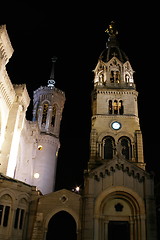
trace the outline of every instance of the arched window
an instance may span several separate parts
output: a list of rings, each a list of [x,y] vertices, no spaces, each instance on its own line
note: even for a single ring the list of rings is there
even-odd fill
[[[105,75],[101,74],[99,76],[99,82],[102,83],[104,82],[104,76]]]
[[[109,100],[109,114],[112,114],[112,100]]]
[[[129,138],[127,137],[122,137],[118,140],[121,142],[122,149],[122,153],[121,151],[122,155],[126,158],[124,159],[130,160],[132,157],[132,151],[131,142]]]
[[[119,102],[119,114],[122,115],[123,115],[123,109],[124,111],[123,105],[123,101],[121,99]]]
[[[113,83],[114,83],[114,71],[111,71],[110,76],[110,82]]]
[[[128,83],[130,78],[128,74],[127,75],[126,73],[125,78],[126,83]]]
[[[43,109],[42,120],[42,124],[46,124],[47,115],[48,111],[49,104],[48,103],[44,103],[43,105]]]
[[[54,105],[52,111],[51,125],[54,127],[55,123],[56,113],[56,105]]]
[[[120,72],[118,71],[111,71],[110,74],[110,82],[113,83],[119,83],[120,81]]]
[[[7,194],[3,195],[0,199],[0,227],[8,227],[10,215],[11,213],[11,209],[12,197],[11,199],[10,195]]]
[[[114,110],[114,114],[118,114],[118,101],[116,100],[114,100],[113,105]]]
[[[115,143],[114,139],[112,137],[108,136],[103,139],[104,153],[104,159],[112,159],[114,155]]]
[[[117,101],[119,100],[113,100],[115,101],[109,100],[108,105],[108,110],[109,114],[118,114],[123,115],[124,114],[124,110],[123,101],[121,100]]]

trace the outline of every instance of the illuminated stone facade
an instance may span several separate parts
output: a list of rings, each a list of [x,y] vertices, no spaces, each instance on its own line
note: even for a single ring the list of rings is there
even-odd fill
[[[56,156],[60,145],[59,140],[60,123],[65,99],[64,93],[54,87],[54,79],[50,79],[47,87],[41,87],[34,92],[33,106],[33,121],[26,121],[25,114],[30,101],[25,85],[12,85],[5,67],[13,52],[5,26],[0,27],[0,51],[1,55],[0,66],[0,155],[0,239],[22,240],[51,240],[54,235],[52,222],[56,217],[58,213],[68,213],[73,219],[75,223],[75,234],[77,240],[114,240],[118,238],[130,240],[157,240],[156,231],[156,218],[153,176],[145,171],[145,164],[143,156],[143,140],[138,115],[137,92],[133,77],[134,72],[128,58],[120,48],[116,38],[117,32],[111,23],[108,30],[109,36],[106,48],[101,54],[94,72],[94,88],[92,92],[92,113],[90,143],[90,157],[87,168],[84,173],[84,189],[79,192],[73,192],[63,189],[52,193],[56,164]],[[63,229],[58,226],[59,236]]]
[[[145,165],[143,155],[143,144],[138,115],[137,92],[133,77],[133,70],[127,56],[120,48],[117,39],[117,32],[110,31],[114,29],[114,22],[109,29],[109,38],[105,49],[101,54],[94,72],[94,88],[92,94],[92,119],[90,143],[91,150],[88,168],[85,173],[85,186],[83,198],[83,209],[84,223],[82,231],[83,239],[89,240],[94,239],[105,240],[118,239],[143,240],[157,239],[156,232],[156,217],[154,193],[154,185],[153,176],[145,171]]]
[[[0,74],[1,74],[0,91],[2,101],[0,105],[0,147],[1,151],[0,162],[0,172],[5,175],[19,180],[31,185],[35,185],[44,194],[52,192],[54,188],[54,182],[56,170],[56,162],[58,151],[60,146],[59,139],[59,132],[62,113],[65,100],[65,96],[63,92],[52,86],[41,87],[34,92],[34,98],[33,121],[27,121],[25,117],[30,100],[25,84],[19,85],[12,85],[6,70],[6,65],[12,55],[13,51],[5,26],[1,26],[0,31],[1,61],[1,65]],[[39,148],[40,144],[42,148]]]

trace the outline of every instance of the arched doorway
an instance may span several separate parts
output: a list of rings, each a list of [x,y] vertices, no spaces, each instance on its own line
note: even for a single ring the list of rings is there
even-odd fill
[[[77,239],[76,228],[76,223],[74,219],[68,212],[64,211],[61,211],[57,213],[50,219],[48,226],[48,229],[46,237],[46,240],[53,240],[51,239],[58,240],[75,240]]]
[[[117,186],[116,189],[118,191],[112,191],[112,189],[107,189],[99,195],[96,202],[95,209],[95,213],[97,217],[95,220],[95,227],[94,231],[95,233],[96,239],[104,240],[114,240],[118,238],[126,240],[140,240],[143,235],[144,240],[146,236],[145,228],[146,230],[145,215],[145,209],[143,200],[134,192],[132,190],[125,187]]]

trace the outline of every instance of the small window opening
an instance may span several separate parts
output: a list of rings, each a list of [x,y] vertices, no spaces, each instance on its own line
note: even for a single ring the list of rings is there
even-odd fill
[[[18,225],[19,215],[20,209],[18,208],[17,207],[15,217],[14,228],[17,229]]]
[[[120,72],[118,71],[111,71],[110,76],[110,82],[113,83],[119,83],[120,81]]]
[[[24,217],[24,209],[21,209],[20,221],[19,228],[20,229],[22,229]]]
[[[121,99],[119,102],[119,114],[122,115],[123,115],[123,101]]]
[[[128,74],[126,74],[125,76],[125,80],[128,84],[129,82],[129,80],[130,78]]]
[[[4,218],[3,222],[3,226],[6,227],[7,227],[8,223],[9,215],[10,211],[10,207],[9,206],[5,206]]]
[[[122,212],[123,210],[123,205],[121,203],[117,203],[115,206],[115,210],[118,212]]]
[[[113,106],[114,110],[114,114],[118,114],[118,101],[116,100],[114,100]]]
[[[119,71],[116,71],[115,74],[115,82],[118,83],[120,82],[120,75]]]
[[[109,100],[109,114],[112,114],[112,100]]]
[[[110,82],[113,83],[114,83],[114,71],[111,71],[110,76]]]
[[[51,124],[54,128],[55,123],[56,113],[56,106],[54,105],[52,111],[52,115]]]
[[[43,111],[42,120],[42,124],[45,124],[46,122],[48,110],[49,105],[47,104],[49,103],[45,103],[43,106]]]

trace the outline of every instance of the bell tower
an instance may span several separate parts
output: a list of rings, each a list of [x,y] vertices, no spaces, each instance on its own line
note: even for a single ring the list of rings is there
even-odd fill
[[[50,78],[48,81],[48,86],[38,88],[34,93],[33,104],[33,123],[38,124],[39,134],[37,138],[37,150],[34,167],[34,173],[33,184],[37,186],[41,190],[43,194],[46,194],[52,192],[54,188],[56,171],[57,159],[58,152],[60,145],[59,138],[60,126],[62,115],[62,113],[65,101],[65,96],[64,92],[60,90],[55,87],[54,71],[55,67],[56,57],[52,58],[52,68]]]
[[[115,27],[115,23],[111,22],[108,29],[106,30],[109,36],[105,50],[101,53],[94,71],[94,88],[92,94],[92,111],[90,143],[90,158],[88,164],[88,168],[85,172],[84,177],[83,216],[83,229],[82,234],[84,240],[91,240],[95,239],[106,240],[124,239],[141,240],[156,240],[156,216],[154,192],[154,183],[153,176],[145,170],[145,165],[143,155],[143,148],[142,135],[139,122],[137,98],[138,94],[133,77],[134,72],[128,58],[119,46],[117,39],[118,32]]]
[[[108,29],[106,31],[109,36],[106,46],[106,48],[101,54],[95,69],[94,70],[94,89],[92,93],[92,118],[91,141],[91,149],[89,165],[89,170],[104,162],[113,158],[118,155],[130,162],[131,162],[145,170],[145,166],[143,156],[143,151],[142,134],[140,128],[138,114],[138,108],[137,101],[138,93],[134,82],[133,75],[134,72],[127,56],[120,48],[117,39],[118,32],[115,27],[115,23],[111,22]]]

